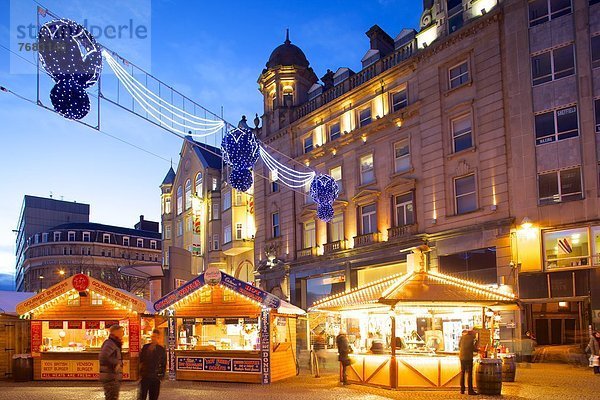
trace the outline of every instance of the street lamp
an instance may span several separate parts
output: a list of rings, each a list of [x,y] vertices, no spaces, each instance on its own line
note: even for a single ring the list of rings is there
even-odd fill
[[[61,277],[61,279],[63,279],[65,274],[65,271],[62,269],[58,271],[58,273]]]

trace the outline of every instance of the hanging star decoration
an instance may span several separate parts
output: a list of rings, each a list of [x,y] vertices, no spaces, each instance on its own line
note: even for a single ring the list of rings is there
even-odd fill
[[[46,72],[55,82],[55,86],[51,89],[50,97],[54,110],[66,118],[77,120],[84,118],[90,110],[90,101],[86,90],[95,84],[99,79],[102,69],[102,58],[100,46],[92,35],[81,25],[66,19],[51,20],[42,26],[38,33],[39,58]]]
[[[245,192],[249,190],[253,183],[252,169],[257,161],[259,156],[259,145],[257,139],[252,130],[242,127],[232,129],[223,139],[221,145],[224,162],[232,168],[229,177],[229,184],[237,190]]]
[[[319,174],[312,180],[310,187],[310,195],[317,205],[317,217],[323,221],[328,222],[333,218],[334,214],[333,203],[339,195],[339,186],[332,176],[324,174]]]

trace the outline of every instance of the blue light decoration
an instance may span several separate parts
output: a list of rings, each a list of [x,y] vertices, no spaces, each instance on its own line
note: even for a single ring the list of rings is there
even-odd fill
[[[317,205],[317,217],[325,222],[329,222],[334,216],[333,203],[339,194],[339,188],[337,183],[332,176],[324,174],[319,174],[312,180],[310,187],[310,195]]]
[[[66,19],[51,20],[42,26],[38,33],[38,47],[40,60],[46,72],[56,83],[50,94],[51,101],[55,111],[68,119],[79,120],[86,116],[90,109],[90,101],[86,89],[94,85],[99,79],[102,69],[102,59],[101,48],[92,35],[81,25]]]
[[[252,130],[242,127],[238,127],[228,132],[226,136],[223,138],[221,146],[223,155],[223,161],[233,169],[229,175],[229,184],[236,189],[245,192],[249,190],[253,183],[252,169],[257,161],[259,156],[259,146],[258,141]]]

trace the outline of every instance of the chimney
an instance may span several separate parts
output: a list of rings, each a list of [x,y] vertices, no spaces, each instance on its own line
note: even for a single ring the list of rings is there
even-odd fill
[[[366,33],[370,40],[370,48],[374,50],[379,50],[380,57],[384,57],[394,51],[394,40],[384,31],[377,25],[373,25]]]
[[[140,215],[140,222],[143,222],[144,220],[144,215]]]
[[[327,69],[327,71],[325,75],[321,78],[322,83],[323,81],[324,86],[323,90],[326,90],[332,87],[333,87],[334,76],[334,72],[329,69]]]

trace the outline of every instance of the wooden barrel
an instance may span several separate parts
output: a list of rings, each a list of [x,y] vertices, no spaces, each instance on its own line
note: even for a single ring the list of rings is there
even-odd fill
[[[502,387],[502,359],[487,359],[480,359],[477,364],[476,369],[476,384],[478,392],[485,395],[500,395]]]
[[[516,359],[512,356],[507,356],[502,358],[502,382],[515,382],[516,366]]]

